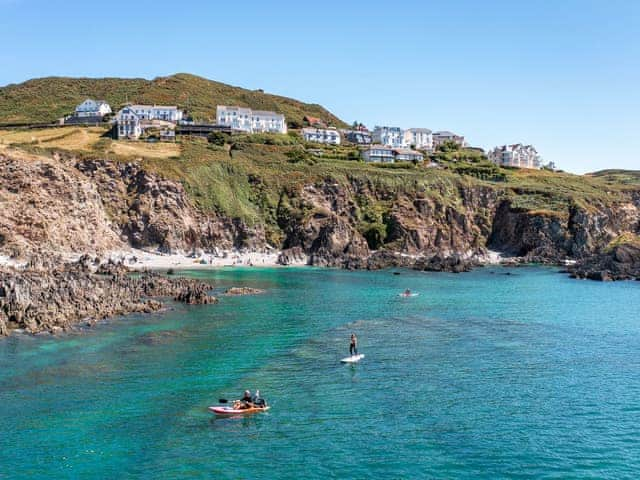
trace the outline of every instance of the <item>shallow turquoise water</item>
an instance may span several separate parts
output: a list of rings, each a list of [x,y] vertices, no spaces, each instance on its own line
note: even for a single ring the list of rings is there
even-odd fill
[[[407,272],[350,272],[316,269],[233,270],[189,273],[213,280],[218,287],[245,285],[267,289],[265,296],[223,298],[218,305],[190,307],[176,304],[171,312],[114,319],[82,334],[54,338],[17,336],[0,341],[0,478],[210,478],[223,479],[354,478],[638,478],[640,474],[640,282],[606,283],[573,281],[546,268],[513,269],[489,268],[462,275]],[[215,419],[205,409],[220,397],[233,397],[256,386],[272,405],[271,412],[242,419]],[[355,367],[337,363],[348,351],[348,336],[356,332],[365,359]],[[408,286],[421,294],[406,300],[396,294]]]

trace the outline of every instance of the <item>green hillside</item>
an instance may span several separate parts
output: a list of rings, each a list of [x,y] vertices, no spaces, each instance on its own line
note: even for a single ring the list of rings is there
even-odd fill
[[[246,106],[256,109],[271,110],[284,114],[288,122],[302,123],[303,116],[308,115],[321,118],[336,126],[345,126],[344,122],[318,104],[308,104],[289,98],[236,87],[188,74],[177,74],[166,77],[159,77],[152,80],[138,79],[104,78],[100,79],[57,77],[40,78],[0,88],[0,123],[45,122],[52,121],[72,112],[77,104],[89,97],[106,100],[115,111],[126,102],[153,104],[175,104],[185,109],[198,120],[214,120],[216,104],[224,104]]]

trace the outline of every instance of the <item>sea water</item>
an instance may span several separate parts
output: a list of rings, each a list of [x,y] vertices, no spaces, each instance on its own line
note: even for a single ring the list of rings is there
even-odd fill
[[[16,335],[0,341],[0,478],[186,478],[245,479],[486,478],[640,478],[640,282],[603,283],[572,280],[550,268],[495,268],[457,275],[403,271],[355,272],[311,268],[237,269],[185,272],[190,276],[212,281],[216,288],[247,286],[265,289],[264,295],[222,298],[218,305],[190,306],[172,303],[169,312],[116,318],[80,333],[55,336]],[[269,412],[242,418],[216,418],[206,410],[221,398],[238,398],[245,389],[258,389],[272,407]],[[348,355],[350,333],[356,333],[364,359],[356,365],[343,365],[338,360]],[[408,287],[421,295],[407,299],[397,296]]]

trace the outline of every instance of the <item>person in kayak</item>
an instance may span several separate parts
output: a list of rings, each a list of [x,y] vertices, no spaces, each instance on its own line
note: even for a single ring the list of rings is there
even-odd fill
[[[356,335],[352,332],[350,339],[350,344],[349,351],[351,356],[356,355],[357,355],[357,339]]]
[[[249,390],[245,390],[243,397],[241,399],[234,402],[233,407],[235,409],[246,409],[254,407],[253,399]]]
[[[411,296],[411,290],[407,288],[404,293],[404,296]]]

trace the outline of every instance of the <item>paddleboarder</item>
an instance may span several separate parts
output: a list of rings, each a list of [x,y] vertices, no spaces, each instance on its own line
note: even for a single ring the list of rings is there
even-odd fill
[[[356,335],[352,332],[350,339],[350,344],[349,351],[351,356],[356,355],[357,355],[357,339]]]

